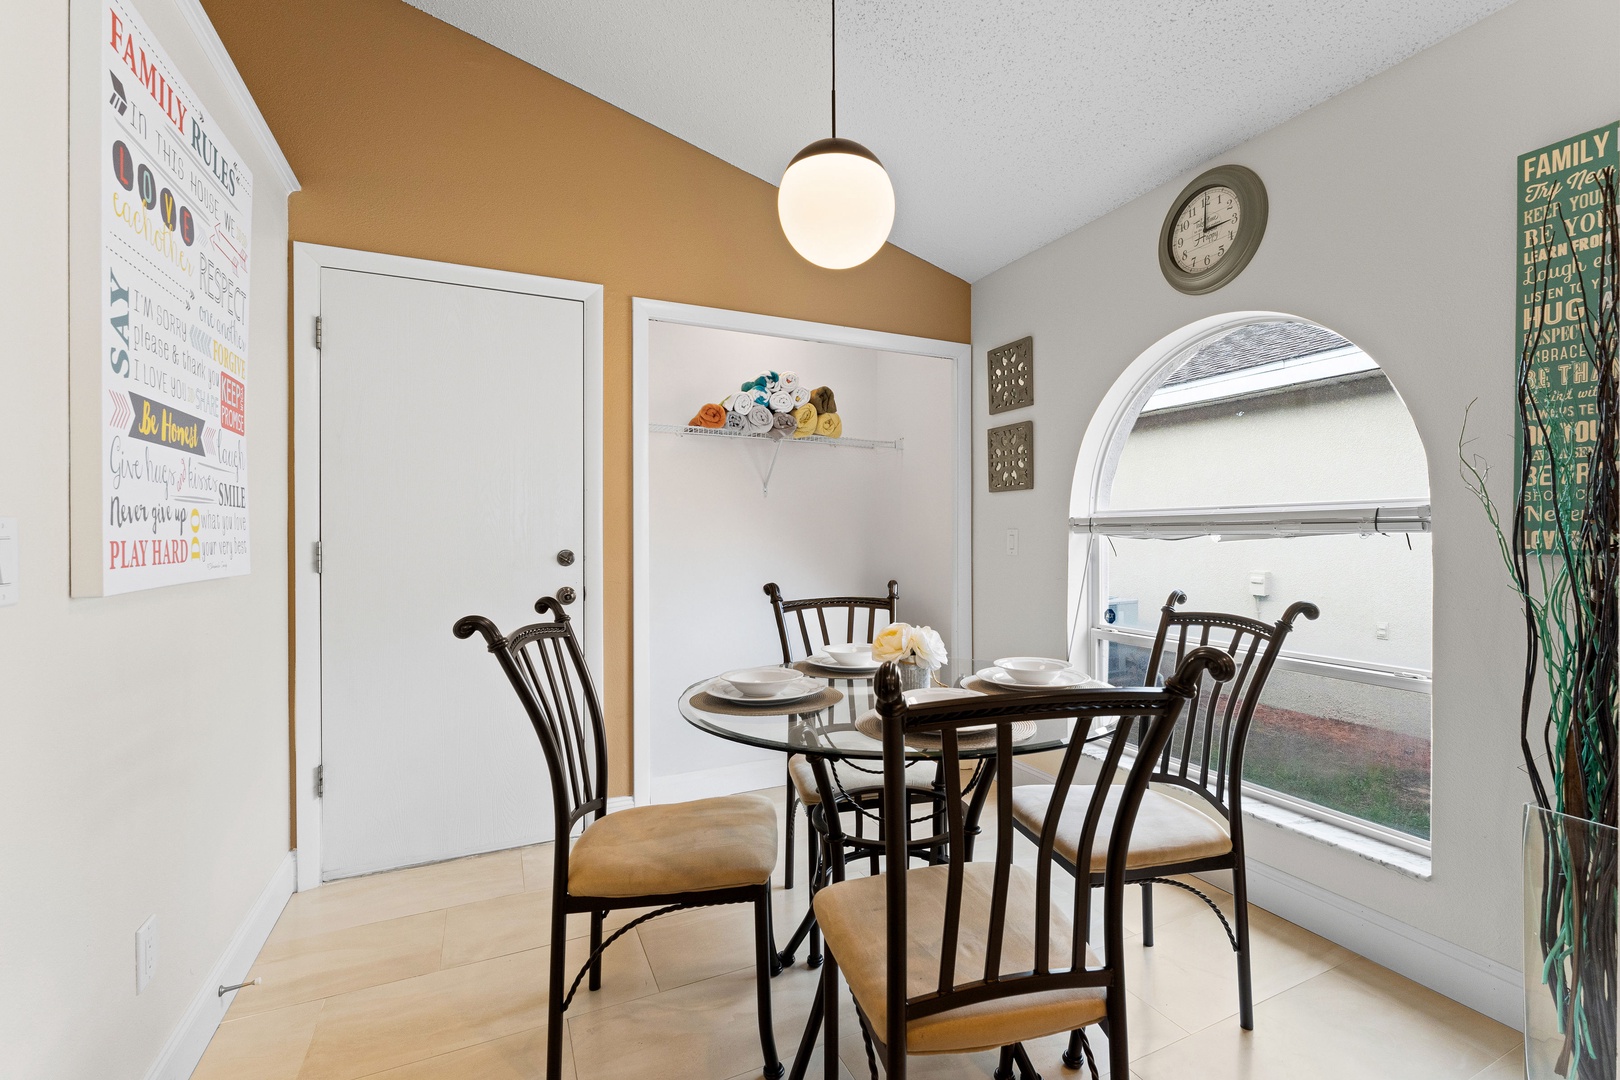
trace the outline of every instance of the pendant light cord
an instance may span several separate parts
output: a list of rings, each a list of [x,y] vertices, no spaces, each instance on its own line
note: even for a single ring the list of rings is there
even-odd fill
[[[830,0],[831,17],[831,133],[833,138],[837,137],[836,130],[836,0]]]

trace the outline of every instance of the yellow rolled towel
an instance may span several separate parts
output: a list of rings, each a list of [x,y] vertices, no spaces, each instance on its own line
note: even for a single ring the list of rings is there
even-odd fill
[[[796,428],[793,434],[793,438],[802,438],[817,434],[818,413],[814,405],[805,404],[793,412],[796,422]]]
[[[842,433],[842,425],[841,420],[837,413],[823,413],[817,418],[815,434],[829,438],[840,438]]]
[[[708,428],[725,428],[727,421],[727,411],[719,405],[710,403],[701,407],[697,414],[693,417],[688,426]]]

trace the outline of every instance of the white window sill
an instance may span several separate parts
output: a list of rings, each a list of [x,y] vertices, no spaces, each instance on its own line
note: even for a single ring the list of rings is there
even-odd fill
[[[1261,823],[1304,836],[1329,846],[1355,854],[1369,861],[1419,880],[1429,881],[1432,876],[1432,861],[1430,856],[1408,850],[1391,843],[1350,830],[1307,814],[1252,798],[1244,798],[1243,811],[1247,823]]]

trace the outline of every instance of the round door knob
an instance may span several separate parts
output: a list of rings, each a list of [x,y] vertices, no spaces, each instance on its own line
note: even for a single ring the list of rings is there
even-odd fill
[[[575,556],[574,552],[568,549],[562,549],[557,554],[556,558],[559,565],[566,566],[572,565],[575,560]]]
[[[566,605],[573,603],[577,595],[575,589],[571,587],[565,586],[558,590],[556,597],[561,604]]]

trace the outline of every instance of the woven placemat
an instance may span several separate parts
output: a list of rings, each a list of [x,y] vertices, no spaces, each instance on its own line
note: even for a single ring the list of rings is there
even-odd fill
[[[835,705],[845,697],[841,691],[828,687],[812,697],[789,703],[777,705],[742,705],[730,700],[702,691],[693,694],[690,701],[693,706],[704,711],[737,716],[762,716],[795,715],[816,712]]]
[[[854,672],[848,669],[820,665],[807,660],[802,660],[792,664],[791,667],[807,675],[815,678],[864,681],[870,681],[875,676],[877,669],[860,672]]]
[[[997,733],[992,730],[958,734],[958,750],[972,750],[994,747]],[[882,742],[882,720],[876,711],[866,711],[856,721],[856,730],[878,742]],[[912,732],[905,740],[908,745],[921,750],[936,750],[941,748],[941,737],[933,732]],[[1012,723],[1012,741],[1016,743],[1028,740],[1036,734],[1038,724],[1034,721],[1022,720]]]

